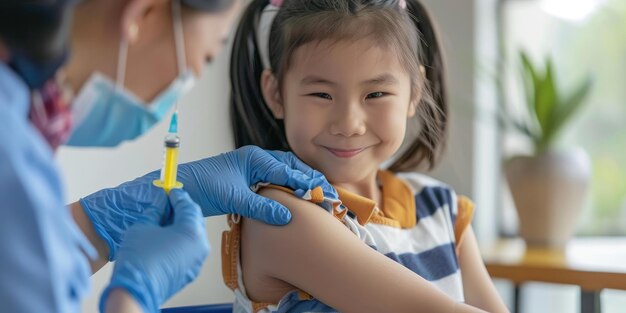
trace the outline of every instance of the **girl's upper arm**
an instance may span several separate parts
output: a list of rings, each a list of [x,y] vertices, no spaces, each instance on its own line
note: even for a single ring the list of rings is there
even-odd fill
[[[462,276],[463,286],[466,303],[480,308],[490,312],[508,312],[508,310],[498,294],[486,269],[479,251],[478,244],[471,226],[469,226],[463,237],[463,243],[460,247],[459,260]]]
[[[242,255],[244,262],[244,276],[248,282],[260,278],[275,279],[285,282],[310,294],[328,305],[342,312],[478,312],[474,308],[455,302],[428,282],[406,268],[394,262],[363,243],[340,222],[331,215],[314,204],[299,199],[282,191],[271,189],[263,189],[260,194],[278,201],[292,211],[292,221],[288,225],[279,227],[267,225],[258,221],[246,220],[242,235]],[[246,286],[247,290],[253,294],[252,286]],[[245,270],[254,266],[253,272]],[[258,277],[245,277],[251,274]]]
[[[85,236],[96,249],[98,252],[98,259],[89,259],[90,266],[93,274],[97,272],[108,263],[109,248],[105,241],[99,236],[95,229],[92,221],[85,212],[83,206],[77,201],[69,205],[69,208],[74,221],[79,227]]]

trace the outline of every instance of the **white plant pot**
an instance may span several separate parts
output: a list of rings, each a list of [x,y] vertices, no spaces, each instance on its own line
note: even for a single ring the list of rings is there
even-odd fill
[[[587,195],[591,173],[591,162],[587,153],[582,149],[578,148],[573,150],[560,152],[550,151],[534,157],[515,157],[505,163],[505,173],[518,213],[520,225],[520,234],[525,240],[528,245],[558,247],[564,247],[573,234],[582,208]]]

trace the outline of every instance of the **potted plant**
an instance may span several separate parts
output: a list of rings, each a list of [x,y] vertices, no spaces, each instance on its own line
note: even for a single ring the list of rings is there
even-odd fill
[[[518,155],[510,158],[504,162],[504,170],[519,217],[521,235],[529,245],[563,247],[574,232],[579,214],[585,201],[591,174],[591,163],[588,154],[581,148],[566,150],[557,150],[555,146],[556,140],[572,117],[579,112],[592,86],[592,78],[588,75],[580,85],[568,94],[561,91],[557,85],[552,60],[547,58],[543,69],[533,64],[527,54],[520,52],[520,58],[523,68],[523,82],[526,98],[525,115],[514,116],[505,110],[501,111],[501,121],[526,137],[531,141],[534,148],[533,154],[525,156]]]

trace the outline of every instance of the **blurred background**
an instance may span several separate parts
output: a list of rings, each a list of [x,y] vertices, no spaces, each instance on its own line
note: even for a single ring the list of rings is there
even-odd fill
[[[451,133],[445,160],[434,172],[434,176],[454,186],[458,193],[470,196],[477,204],[474,226],[481,245],[489,245],[503,238],[517,237],[520,233],[516,205],[504,174],[505,163],[515,156],[538,156],[540,151],[535,135],[537,129],[547,130],[536,117],[543,109],[531,102],[543,85],[534,84],[528,68],[524,67],[520,53],[524,53],[535,69],[543,70],[550,59],[552,82],[550,90],[562,91],[560,99],[572,99],[590,81],[578,105],[549,146],[554,152],[580,148],[589,156],[590,174],[588,191],[574,220],[573,237],[626,237],[626,0],[424,0],[440,25],[440,31],[446,54],[451,105]],[[163,123],[142,138],[113,150],[62,148],[57,156],[66,178],[68,203],[104,187],[110,187],[160,167],[162,160],[162,137],[167,131]],[[228,69],[229,49],[205,69],[205,76],[183,102],[180,109],[181,161],[187,162],[233,149],[228,110]],[[219,251],[222,231],[226,229],[225,217],[207,219],[207,229],[212,251],[198,280],[170,300],[164,307],[226,302],[232,301],[232,294],[222,283]],[[521,291],[521,312],[580,312],[579,287],[566,285],[529,283]],[[84,312],[97,312],[98,297],[109,277],[112,269],[110,264],[93,276],[92,296],[84,304]],[[606,290],[601,294],[602,312],[622,312],[626,304],[626,291]],[[504,280],[495,281],[505,301],[512,307],[512,284]],[[507,121],[525,120],[526,133]]]

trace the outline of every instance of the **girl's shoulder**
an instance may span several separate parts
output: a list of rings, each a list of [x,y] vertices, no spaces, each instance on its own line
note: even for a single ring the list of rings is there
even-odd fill
[[[418,217],[421,211],[423,216],[430,214],[431,216],[436,209],[446,208],[450,214],[450,221],[453,225],[454,236],[458,249],[466,232],[470,225],[474,215],[474,203],[468,198],[462,195],[457,195],[453,188],[449,185],[436,179],[424,174],[413,172],[403,172],[394,174],[399,178],[403,180],[413,191]]]
[[[460,210],[467,211],[467,207],[470,203],[472,207],[471,212],[473,212],[473,205],[469,199],[456,193],[454,189],[449,185],[425,174],[413,172],[401,172],[393,174],[398,178],[404,181],[413,194],[417,210],[418,216],[422,213],[421,215],[426,216],[432,214],[441,209],[447,209],[451,214],[453,224]]]
[[[416,172],[399,172],[394,174],[396,177],[402,180],[413,190],[414,194],[418,194],[425,189],[436,189],[454,194],[455,194],[454,189],[449,185],[443,182],[425,174]]]

